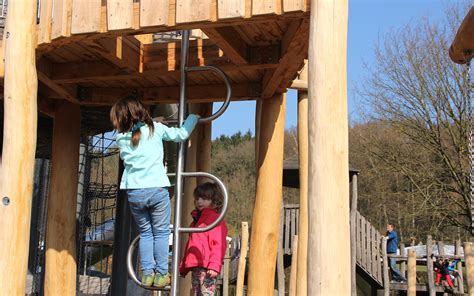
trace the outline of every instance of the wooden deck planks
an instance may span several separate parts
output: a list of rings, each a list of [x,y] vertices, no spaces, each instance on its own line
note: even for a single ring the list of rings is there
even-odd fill
[[[253,0],[252,5],[252,14],[253,16],[269,14],[280,14],[281,12],[281,1],[277,0]]]
[[[133,0],[107,0],[107,26],[108,30],[115,30],[128,29],[133,28]],[[155,12],[161,10],[156,7],[151,11]]]
[[[54,4],[52,10],[51,38],[53,40],[62,37],[69,37],[71,34],[71,22],[72,4],[72,0],[54,0]]]
[[[140,27],[144,27],[164,25],[168,25],[169,16],[169,12],[170,0],[140,0]]]
[[[72,0],[72,17],[71,34],[78,34],[100,32],[101,24],[101,0]]]
[[[38,44],[47,43],[51,42],[52,20],[52,18],[53,0],[40,0],[40,18],[38,28]]]
[[[283,12],[305,11],[306,11],[306,6],[307,4],[305,0],[284,0],[283,3]]]
[[[176,5],[176,22],[177,24],[197,22],[204,21],[212,21],[212,0],[177,0]]]
[[[220,19],[239,18],[243,18],[245,15],[245,0],[218,0],[218,18]]]

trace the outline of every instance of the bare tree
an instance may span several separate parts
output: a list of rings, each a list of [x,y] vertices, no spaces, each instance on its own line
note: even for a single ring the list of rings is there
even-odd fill
[[[434,24],[425,19],[415,24],[408,25],[387,35],[384,41],[376,45],[374,66],[369,69],[369,75],[359,92],[366,103],[370,104],[372,111],[368,116],[371,121],[377,121],[388,126],[402,138],[392,143],[368,143],[367,150],[372,157],[377,157],[411,184],[411,191],[416,193],[418,205],[423,205],[425,210],[435,213],[442,225],[450,225],[469,230],[471,218],[471,201],[469,185],[468,135],[470,101],[467,90],[469,83],[464,67],[455,64],[448,58],[448,49],[454,35],[454,29],[460,22],[460,15],[465,15],[465,8],[451,7],[446,11],[446,22]],[[409,154],[402,153],[408,149]]]

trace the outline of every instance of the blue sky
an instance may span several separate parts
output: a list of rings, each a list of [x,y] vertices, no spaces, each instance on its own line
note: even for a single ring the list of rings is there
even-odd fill
[[[384,38],[387,33],[409,23],[415,22],[422,17],[426,17],[435,22],[443,21],[444,9],[446,5],[446,0],[349,0],[348,52],[348,97],[349,119],[353,121],[358,119],[358,110],[365,107],[358,103],[353,90],[366,74],[364,67],[364,62],[370,64],[373,54],[374,45],[378,39]],[[254,134],[255,102],[233,102],[222,116],[213,123],[213,139],[223,134],[231,135],[239,131],[245,132],[249,130]],[[297,106],[296,91],[290,90],[287,95],[286,128],[296,126],[296,112]]]

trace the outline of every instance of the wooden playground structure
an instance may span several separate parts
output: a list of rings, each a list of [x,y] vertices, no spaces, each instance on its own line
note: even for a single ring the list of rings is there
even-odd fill
[[[111,130],[107,113],[108,107],[121,97],[135,92],[148,104],[176,103],[179,96],[180,37],[154,43],[153,34],[198,29],[205,33],[191,41],[188,64],[192,66],[218,65],[230,79],[233,89],[232,100],[256,100],[256,198],[252,222],[249,261],[248,296],[272,295],[282,200],[283,145],[285,110],[285,93],[290,86],[298,88],[298,113],[300,194],[298,252],[295,289],[298,295],[355,295],[351,281],[351,264],[348,156],[348,129],[346,65],[348,0],[319,0],[87,0],[11,0],[8,4],[8,15],[1,48],[0,71],[3,89],[3,144],[1,169],[0,240],[0,291],[6,295],[24,295],[31,213],[34,160],[38,142],[48,134],[38,126],[45,116],[52,118],[54,125],[51,136],[51,171],[47,221],[45,295],[76,295],[76,263],[75,218],[78,176],[79,144],[81,135]],[[209,114],[213,103],[223,101],[226,86],[215,76],[201,72],[188,74],[187,98],[193,112]],[[211,124],[199,126],[189,142],[186,170],[210,171]],[[196,180],[186,182],[184,193],[189,196]],[[91,112],[96,114],[92,122],[83,120]],[[189,286],[189,281],[181,280],[181,292]],[[193,204],[184,203],[182,211],[189,212]],[[306,58],[307,72],[300,72]],[[472,9],[470,24],[465,26],[472,33]],[[117,290],[124,279],[116,279]]]

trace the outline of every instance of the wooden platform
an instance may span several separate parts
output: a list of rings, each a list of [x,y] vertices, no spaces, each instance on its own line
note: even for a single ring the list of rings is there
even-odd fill
[[[54,1],[54,8],[51,0],[41,0],[38,27],[37,67],[39,83],[38,98],[40,112],[51,115],[58,100],[63,99],[85,106],[109,106],[122,96],[136,92],[148,103],[175,103],[179,94],[180,37],[169,40],[154,40],[151,33],[170,32],[183,29],[201,29],[203,33],[190,42],[189,66],[217,65],[230,77],[233,90],[232,100],[251,100],[271,97],[276,93],[284,93],[307,57],[309,29],[309,1],[303,0],[266,1],[252,0],[203,0],[199,1],[183,0],[142,0],[138,2],[127,0]],[[188,75],[188,100],[194,102],[221,101],[225,94],[225,85],[216,75],[205,72],[195,72]],[[3,77],[3,63],[0,68],[0,73]]]
[[[406,283],[391,283],[390,286],[390,290],[407,291],[408,286],[407,285]],[[417,284],[416,287],[416,291],[425,292],[429,291],[428,290],[427,284]],[[444,288],[441,286],[435,286],[436,293],[441,293],[446,292]],[[454,293],[455,291],[454,295],[466,295],[468,294],[462,293],[457,293],[455,288]]]

